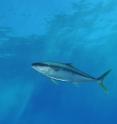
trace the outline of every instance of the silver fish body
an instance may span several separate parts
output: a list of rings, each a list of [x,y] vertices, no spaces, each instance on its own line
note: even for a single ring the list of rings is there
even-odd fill
[[[56,83],[56,80],[67,82],[75,83],[90,82],[97,82],[102,89],[107,93],[108,91],[106,87],[104,86],[103,82],[105,78],[110,72],[111,70],[106,71],[105,73],[100,76],[101,77],[96,78],[92,76],[87,73],[81,71],[73,66],[74,65],[61,63],[49,62],[44,62],[42,63],[33,63],[32,66],[33,69],[49,78],[54,82]]]
[[[83,72],[82,72],[71,65],[70,64],[54,63],[44,62],[46,63],[33,63],[32,66],[33,69],[48,77],[52,79],[63,81],[72,82],[85,82],[95,80],[97,79],[93,77],[88,74],[87,74]]]

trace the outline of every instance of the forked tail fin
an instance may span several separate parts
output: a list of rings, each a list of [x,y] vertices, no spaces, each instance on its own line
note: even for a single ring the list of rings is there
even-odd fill
[[[105,93],[108,93],[108,89],[106,87],[103,82],[105,78],[111,71],[111,69],[107,71],[98,78],[97,79],[99,82],[99,86],[103,89]]]

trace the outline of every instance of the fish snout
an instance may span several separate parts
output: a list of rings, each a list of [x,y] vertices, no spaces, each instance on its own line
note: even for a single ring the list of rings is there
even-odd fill
[[[41,71],[44,66],[42,63],[32,63],[32,68],[37,71]]]

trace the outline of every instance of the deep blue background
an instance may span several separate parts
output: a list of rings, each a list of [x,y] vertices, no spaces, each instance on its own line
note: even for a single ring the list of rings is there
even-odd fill
[[[90,0],[44,0],[1,0],[0,3],[0,124],[117,124],[117,52],[117,0],[96,0],[98,1]],[[47,78],[37,73],[31,68],[31,64],[38,61],[54,61],[67,63],[71,63],[80,69],[96,77],[99,76],[107,70],[111,68],[112,70],[111,74],[106,78],[105,83],[109,90],[109,95],[105,94],[95,81],[93,84],[82,84],[78,87],[70,84],[63,84],[55,85]]]

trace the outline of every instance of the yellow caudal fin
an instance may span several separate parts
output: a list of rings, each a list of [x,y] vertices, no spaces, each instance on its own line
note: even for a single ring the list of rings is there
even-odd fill
[[[108,90],[106,86],[101,82],[100,84],[99,82],[99,86],[103,89],[106,94],[108,94],[109,91]]]
[[[111,69],[107,71],[98,78],[97,79],[99,82],[99,86],[103,89],[105,93],[108,93],[108,89],[106,87],[103,82],[105,78],[111,71]]]

